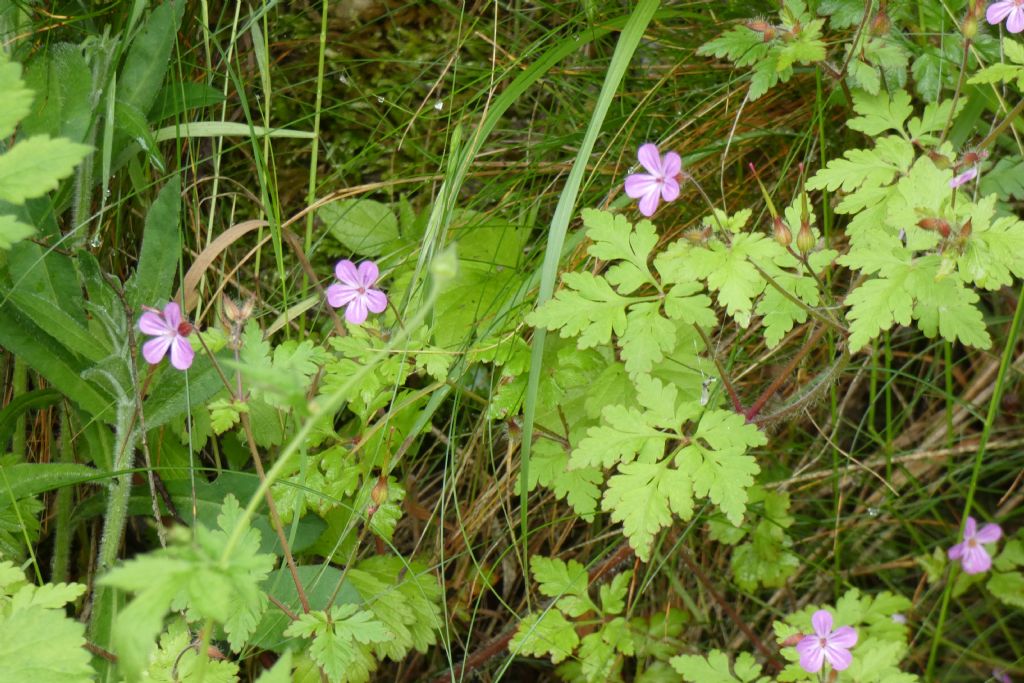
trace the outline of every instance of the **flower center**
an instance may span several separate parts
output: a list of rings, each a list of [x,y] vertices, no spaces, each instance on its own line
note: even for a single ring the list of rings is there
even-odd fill
[[[365,295],[367,290],[366,291],[366,287],[362,286],[361,286],[357,289],[357,293],[361,296]]]
[[[977,548],[978,546],[978,541],[974,538],[969,538],[971,539],[967,539],[967,546],[970,548]],[[1020,2],[1024,2],[1024,0],[1019,0]]]
[[[828,641],[827,637],[823,637],[819,638],[819,647],[824,648],[828,645]]]

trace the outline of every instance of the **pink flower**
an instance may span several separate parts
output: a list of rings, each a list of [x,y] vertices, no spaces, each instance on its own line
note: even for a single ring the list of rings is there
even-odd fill
[[[987,22],[992,25],[997,25],[1005,19],[1007,30],[1011,33],[1019,33],[1024,31],[1024,0],[1001,0],[992,4],[987,8],[986,15]]]
[[[625,193],[632,198],[639,198],[639,210],[645,216],[649,217],[654,214],[660,198],[668,202],[677,198],[680,192],[679,179],[681,172],[681,159],[677,153],[669,152],[661,156],[655,144],[647,143],[639,148],[638,157],[641,164],[649,173],[630,174],[625,181]]]
[[[357,268],[350,260],[343,260],[336,263],[335,274],[342,284],[334,283],[327,288],[326,294],[329,304],[335,308],[346,306],[345,317],[348,322],[357,325],[361,324],[366,320],[368,312],[379,313],[383,312],[387,305],[387,297],[381,290],[371,288],[376,282],[379,276],[379,269],[373,261],[362,261]]]
[[[991,558],[982,544],[997,542],[1002,534],[1001,528],[996,524],[990,523],[978,530],[975,519],[969,516],[965,522],[963,541],[948,550],[948,557],[952,560],[961,559],[962,567],[966,574],[976,574],[986,572],[991,566]]]
[[[818,610],[812,617],[813,635],[807,635],[795,646],[800,656],[800,666],[809,673],[815,673],[821,671],[825,658],[829,662],[832,668],[838,671],[845,670],[853,660],[849,650],[857,643],[858,635],[855,629],[849,626],[844,626],[832,631],[833,618],[831,614],[824,610]]]
[[[992,670],[992,677],[999,683],[1012,683],[1012,680],[1008,674],[1008,673],[1001,669],[996,668]]]
[[[193,362],[194,352],[187,339],[193,328],[191,324],[182,319],[179,305],[172,301],[167,304],[162,311],[147,307],[140,317],[138,323],[139,330],[145,334],[155,336],[143,345],[142,352],[146,361],[152,365],[159,364],[170,349],[170,361],[172,366],[180,370],[187,370]]]
[[[953,189],[957,188],[976,178],[978,174],[978,167],[973,166],[952,178],[949,182],[949,187]]]

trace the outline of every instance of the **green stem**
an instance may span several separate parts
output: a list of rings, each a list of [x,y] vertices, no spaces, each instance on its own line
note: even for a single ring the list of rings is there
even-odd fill
[[[55,505],[55,521],[54,544],[50,581],[54,583],[66,582],[69,575],[71,540],[72,540],[71,511],[73,502],[72,493],[72,487],[65,486],[57,490]],[[62,410],[61,419],[61,440],[58,460],[62,463],[72,463],[74,459],[72,444],[72,424],[70,416],[70,408],[65,404]]]
[[[28,388],[28,365],[23,359],[15,355],[13,359],[12,398],[25,395]],[[14,433],[12,439],[11,452],[16,455],[18,462],[23,462],[26,454],[26,437],[27,419],[24,412],[16,419]],[[0,447],[4,446],[1,442]]]
[[[1020,332],[1021,322],[1024,317],[1024,288],[1021,288],[1009,335],[1005,343],[998,372],[986,416],[975,459],[960,525],[959,538],[963,533],[963,526],[971,511],[987,444],[999,409],[1005,385],[1007,373],[1012,363],[1014,350]],[[944,588],[938,623],[933,637],[926,670],[925,680],[935,680],[933,674],[940,642],[944,627],[952,592],[953,580],[948,580]]]

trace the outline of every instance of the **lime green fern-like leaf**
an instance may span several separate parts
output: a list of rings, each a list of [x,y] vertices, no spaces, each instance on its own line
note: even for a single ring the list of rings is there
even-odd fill
[[[690,478],[684,473],[671,467],[666,463],[652,464],[639,462],[620,465],[618,474],[610,477],[602,505],[603,509],[612,512],[612,520],[623,523],[624,533],[640,559],[644,561],[649,560],[654,535],[661,529],[671,524],[673,512],[684,519],[692,518],[693,511],[693,492]]]
[[[618,261],[606,271],[605,277],[620,293],[630,294],[643,285],[653,283],[647,264],[647,260],[658,239],[652,223],[646,220],[640,221],[634,228],[624,216],[586,208],[582,214],[588,237],[595,242],[588,249],[589,254],[605,261]]]
[[[558,664],[572,655],[580,641],[573,624],[558,610],[553,609],[542,613],[534,613],[527,615],[520,623],[509,645],[511,652],[537,656],[548,656],[554,664]]]
[[[730,667],[729,657],[721,651],[714,650],[705,657],[694,655],[683,655],[671,658],[670,663],[674,670],[682,676],[684,681],[691,683],[751,683],[755,681],[766,681],[770,679],[760,677],[761,668],[751,654],[744,652],[738,657],[734,667]]]
[[[531,568],[534,578],[539,584],[539,590],[544,595],[556,599],[555,606],[569,617],[579,617],[591,611],[596,611],[596,607],[590,599],[588,593],[588,574],[586,568],[580,563],[574,560],[567,562],[554,558],[536,556],[531,559]]]
[[[696,51],[699,56],[713,56],[720,59],[726,59],[732,62],[738,67],[744,67],[754,64],[763,59],[770,49],[770,45],[764,42],[763,35],[744,26],[737,26],[725,32],[717,38],[703,45]]]
[[[619,336],[626,331],[626,317],[625,308],[632,301],[617,294],[605,279],[589,273],[564,273],[563,281],[567,287],[559,290],[553,298],[527,316],[527,324],[552,330],[559,330],[562,337],[578,336],[578,347],[582,349],[610,343],[612,332]]]
[[[676,346],[676,325],[661,315],[659,303],[655,302],[637,304],[631,307],[627,315],[627,324],[625,332],[620,338],[621,354],[627,372],[632,375],[649,372],[654,364],[661,362]]]
[[[635,408],[614,405],[605,407],[602,413],[602,424],[588,429],[587,434],[570,456],[570,467],[610,467],[619,462],[630,462],[639,456],[642,461],[649,462],[662,456],[668,435],[657,429],[658,418],[650,413]]]
[[[874,150],[858,149],[847,150],[842,158],[829,161],[825,169],[820,169],[807,183],[807,188],[811,190],[826,189],[830,191],[841,189],[845,192],[852,192],[863,187],[876,187],[888,184],[900,173],[906,173],[914,157],[913,145],[901,137],[889,136],[879,139]]]
[[[910,275],[910,267],[899,270],[893,270],[888,277],[869,280],[858,287],[846,297],[846,304],[850,309],[847,314],[850,324],[849,349],[853,351],[860,350],[883,331],[891,328],[893,324],[910,325],[913,308],[913,298],[907,288],[907,281]]]
[[[551,440],[541,439],[535,444],[529,471],[530,479],[529,490],[533,490],[538,484],[552,490],[558,499],[565,499],[577,514],[590,521],[597,509],[597,501],[601,495],[598,486],[604,479],[600,470],[594,467],[579,466],[569,469],[569,454],[563,446]]]
[[[861,91],[855,91],[853,98],[853,107],[858,116],[849,120],[847,124],[849,128],[860,131],[871,137],[875,137],[884,132],[892,130],[902,135],[904,123],[913,112],[910,95],[906,91],[898,90],[891,95],[886,92],[871,94]]]

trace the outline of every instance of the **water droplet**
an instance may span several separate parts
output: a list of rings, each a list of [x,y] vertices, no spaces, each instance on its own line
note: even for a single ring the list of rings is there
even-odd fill
[[[338,78],[339,82],[343,84],[347,85],[349,81],[345,75],[340,75]]]
[[[90,239],[89,244],[90,248],[95,249],[99,248],[101,246],[102,242],[98,233]]]
[[[434,105],[434,109],[438,111],[442,111],[444,106],[444,104],[441,100],[437,100]]]
[[[376,99],[379,104],[383,104],[385,100],[384,99],[382,96],[377,96],[377,98]]]
[[[575,42],[579,42],[581,39],[580,35],[578,34],[573,34],[573,39]]]
[[[881,514],[881,510],[876,507],[869,507],[867,510],[868,515],[871,517],[877,517]]]

